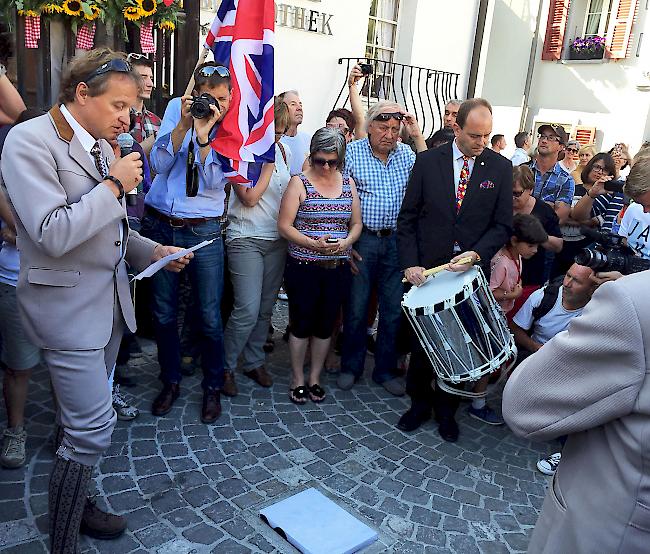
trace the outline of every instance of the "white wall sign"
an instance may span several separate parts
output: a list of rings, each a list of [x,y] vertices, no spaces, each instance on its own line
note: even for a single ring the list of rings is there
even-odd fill
[[[280,3],[275,6],[275,24],[282,27],[286,27],[325,35],[333,35],[330,23],[333,16],[330,14],[288,4]]]

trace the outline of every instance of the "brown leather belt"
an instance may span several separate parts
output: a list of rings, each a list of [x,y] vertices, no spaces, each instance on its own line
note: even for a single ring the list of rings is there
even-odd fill
[[[145,210],[146,214],[150,215],[155,218],[170,225],[171,227],[178,228],[189,227],[203,224],[221,219],[217,217],[207,218],[174,218],[160,212],[152,208],[147,206]]]

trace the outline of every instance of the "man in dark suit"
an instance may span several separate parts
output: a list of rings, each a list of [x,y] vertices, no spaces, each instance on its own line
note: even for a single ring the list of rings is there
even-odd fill
[[[418,154],[408,185],[397,223],[397,235],[400,260],[406,279],[413,285],[418,286],[425,282],[423,270],[451,261],[450,270],[465,271],[472,265],[456,263],[462,258],[470,257],[475,261],[479,260],[488,278],[490,259],[509,240],[512,217],[512,165],[507,159],[486,148],[492,131],[492,108],[485,99],[475,98],[462,103],[454,126],[455,141]],[[414,348],[407,377],[407,393],[411,396],[412,406],[399,420],[398,427],[406,432],[414,430],[431,417],[431,410],[434,405],[441,438],[452,442],[458,439],[458,427],[454,419],[459,397],[430,386],[434,375],[432,366],[418,343]]]

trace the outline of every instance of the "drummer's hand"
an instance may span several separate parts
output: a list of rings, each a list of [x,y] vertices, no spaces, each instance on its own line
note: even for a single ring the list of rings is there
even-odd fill
[[[425,282],[426,278],[424,275],[425,268],[419,266],[416,266],[408,268],[404,271],[405,278],[408,282],[415,286],[419,286]]]
[[[359,272],[359,268],[356,263],[358,261],[362,261],[362,258],[360,254],[353,248],[351,251],[351,253],[349,262],[351,271],[353,275],[358,275],[360,271]]]
[[[448,268],[450,271],[459,272],[463,272],[469,270],[473,265],[475,263],[480,260],[479,255],[474,251],[468,251],[455,256],[450,262]],[[467,257],[471,257],[473,261],[472,264],[458,264],[457,261],[461,259]]]

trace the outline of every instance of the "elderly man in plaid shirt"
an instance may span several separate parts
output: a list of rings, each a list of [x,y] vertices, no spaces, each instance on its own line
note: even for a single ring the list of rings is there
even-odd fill
[[[414,116],[393,102],[384,101],[376,104],[368,111],[366,122],[368,137],[351,143],[347,147],[345,169],[355,180],[361,203],[363,230],[356,246],[358,272],[354,277],[344,316],[344,338],[340,373],[337,383],[342,390],[349,390],[363,373],[367,344],[366,340],[368,303],[373,286],[378,288],[379,320],[375,356],[375,367],[371,378],[392,394],[400,397],[405,392],[404,381],[396,376],[397,360],[396,341],[401,317],[402,275],[397,251],[396,224],[409,176],[415,160],[415,154],[409,146],[398,141],[403,126],[413,140],[417,151],[426,151],[425,142]]]
[[[150,100],[153,87],[153,74],[152,61],[147,58],[144,54],[129,54],[128,59],[135,71],[140,75],[143,84],[142,91],[139,96],[136,104],[131,111],[134,124],[131,134],[140,145],[148,157],[150,153],[161,123],[161,119],[158,116],[147,109],[144,104],[145,100]]]

